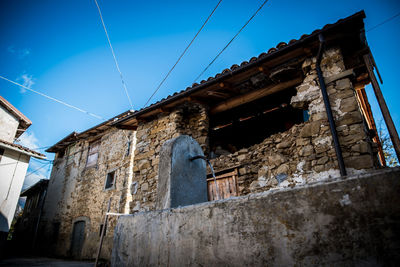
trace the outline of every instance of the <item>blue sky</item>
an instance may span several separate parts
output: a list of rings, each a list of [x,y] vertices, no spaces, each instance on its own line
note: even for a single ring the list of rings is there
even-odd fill
[[[130,109],[103,30],[94,0],[73,0],[67,1],[45,0],[1,0],[0,5],[0,59],[0,75],[25,85],[105,118],[109,118]],[[135,109],[141,108],[212,10],[219,1],[154,1],[98,0],[122,72]],[[205,79],[232,65],[256,56],[281,42],[299,38],[303,34],[353,14],[363,9],[367,16],[365,22],[367,30],[388,18],[400,12],[400,1],[298,1],[270,0],[238,37],[201,78]],[[250,1],[223,0],[221,4],[185,56],[151,102],[156,101],[174,92],[185,89],[233,36],[263,2],[258,0]],[[0,80],[0,94],[32,120],[33,124],[23,138],[22,142],[32,148],[50,146],[73,131],[82,131],[101,122],[97,119]],[[384,81],[382,90],[398,130],[400,122],[399,87],[396,81],[400,59],[400,15],[389,22],[367,33],[367,38]],[[36,173],[29,176],[26,185],[47,174],[49,168],[45,166]],[[380,116],[371,88],[367,88],[377,121]],[[44,165],[32,160],[29,172]],[[53,154],[47,154],[49,159],[53,159]]]

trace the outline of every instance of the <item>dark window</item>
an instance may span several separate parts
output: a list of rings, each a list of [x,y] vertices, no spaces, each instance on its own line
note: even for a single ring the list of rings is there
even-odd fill
[[[99,235],[100,237],[103,229],[103,224],[101,224],[100,227],[99,231]],[[104,235],[106,235],[107,228],[107,224],[104,230]]]
[[[130,154],[131,142],[132,141],[128,141],[126,155],[127,156]]]
[[[115,182],[115,171],[112,171],[107,174],[105,185],[105,189],[109,189],[114,188]]]
[[[253,145],[258,144],[271,135],[289,130],[293,125],[301,123],[308,120],[308,114],[301,109],[293,108],[290,104],[291,99],[296,93],[296,88],[291,88],[268,96],[214,115],[210,117],[210,157],[212,158],[233,153],[243,148],[249,147]]]
[[[65,153],[65,150],[60,150],[57,154],[57,158],[63,158]]]
[[[4,149],[0,148],[0,162],[4,153]]]

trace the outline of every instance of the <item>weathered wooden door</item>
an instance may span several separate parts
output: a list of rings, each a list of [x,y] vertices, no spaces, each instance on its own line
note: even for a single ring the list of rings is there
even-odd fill
[[[85,221],[78,221],[74,223],[72,235],[71,240],[71,254],[73,258],[80,258],[82,250],[85,234]]]
[[[234,169],[233,171],[221,173],[216,173],[216,180],[220,197],[223,199],[228,198],[234,196],[238,196],[237,183],[237,178],[238,174],[237,169]],[[215,184],[212,175],[208,175],[207,178],[208,196],[208,200],[211,201],[216,200],[218,199],[218,195],[217,193]]]

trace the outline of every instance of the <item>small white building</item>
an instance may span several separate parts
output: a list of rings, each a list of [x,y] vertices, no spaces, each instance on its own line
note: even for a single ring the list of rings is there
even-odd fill
[[[17,138],[32,124],[30,120],[0,95],[0,250],[6,239],[12,222],[19,197],[23,184],[29,163],[30,157],[34,157],[40,159],[45,159],[44,155],[30,149],[14,143],[15,139]]]

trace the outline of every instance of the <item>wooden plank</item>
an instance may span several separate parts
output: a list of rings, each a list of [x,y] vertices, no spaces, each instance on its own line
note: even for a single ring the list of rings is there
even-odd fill
[[[379,85],[376,79],[375,75],[373,71],[373,66],[371,62],[370,58],[368,54],[367,54],[363,56],[363,58],[365,63],[371,80],[372,86],[383,116],[391,139],[397,156],[397,158],[400,162],[400,142],[398,134],[390,114]]]
[[[375,131],[373,132],[378,133],[375,123],[375,121],[373,117],[371,108],[368,102],[368,99],[364,88],[356,90],[356,94],[360,104],[362,112],[363,113],[368,125],[369,129]],[[372,138],[373,142],[377,144],[378,148],[378,155],[382,166],[386,166],[386,162],[383,151],[381,142],[380,141],[378,134]]]
[[[347,70],[335,75],[333,75],[324,79],[326,84],[328,84],[337,80],[345,78],[349,76],[354,76],[355,74],[353,70],[354,69],[351,69]]]
[[[262,89],[256,90],[240,96],[232,98],[221,103],[215,106],[210,109],[210,114],[214,114],[248,103],[258,99],[272,94],[277,92],[294,86],[299,84],[302,80],[301,77],[293,80],[285,82],[280,83],[276,85],[270,86]]]

